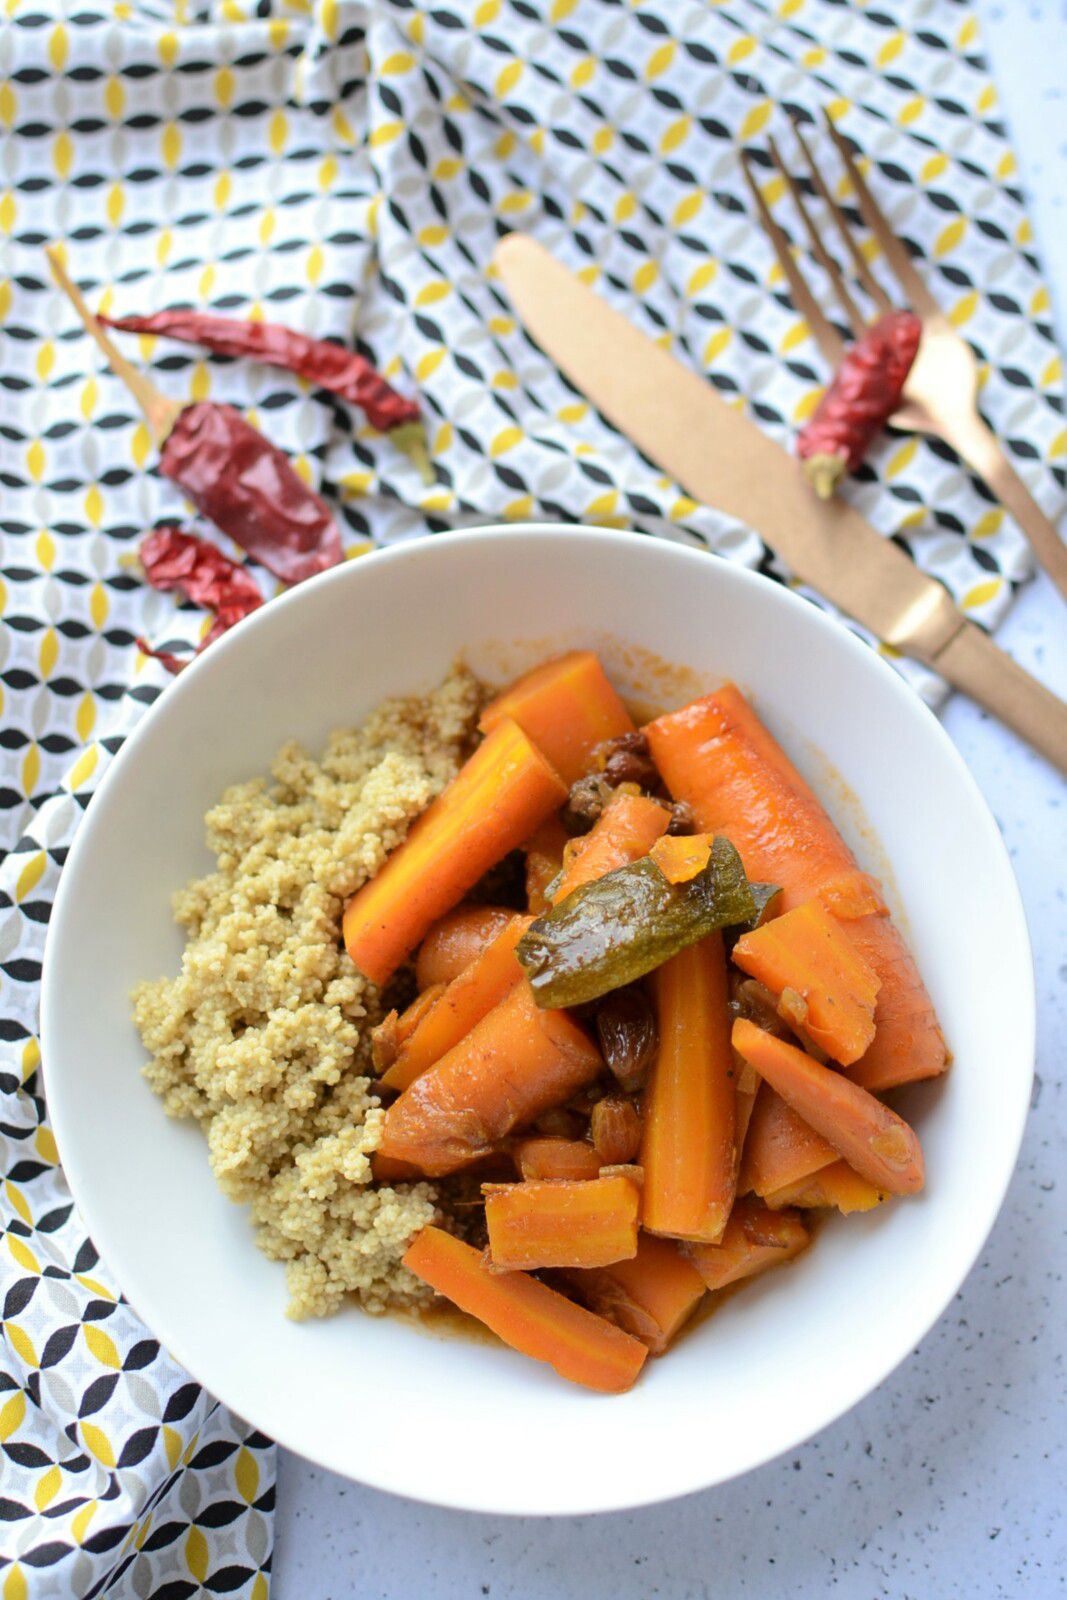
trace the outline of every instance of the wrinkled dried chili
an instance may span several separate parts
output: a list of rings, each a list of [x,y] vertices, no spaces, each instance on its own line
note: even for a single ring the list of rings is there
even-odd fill
[[[162,592],[179,591],[192,602],[214,611],[216,620],[194,654],[198,653],[245,616],[263,604],[263,597],[251,573],[205,540],[171,525],[155,528],[142,542],[138,554],[144,578],[154,588]],[[172,672],[177,673],[187,663],[175,654],[153,648],[139,638],[137,644],[144,653],[160,661]]]
[[[136,399],[161,450],[160,469],[182,488],[199,510],[284,582],[296,583],[340,562],[343,553],[339,531],[324,501],[302,481],[286,454],[262,435],[231,406],[200,401],[183,407],[162,394],[118,349],[68,273],[59,250],[50,246],[46,252],[54,277],[115,372]]]
[[[920,319],[908,310],[890,312],[873,323],[859,340],[849,348],[810,422],[797,434],[796,453],[803,463],[803,471],[821,498],[829,498],[846,470],[856,471],[875,436],[900,404],[904,385],[918,351],[922,328]]]
[[[217,314],[186,310],[171,310],[152,314],[100,318],[107,326],[122,331],[159,335],[202,346],[223,356],[246,357],[290,371],[361,407],[374,428],[385,432],[420,419],[418,403],[398,393],[364,356],[331,341],[317,339],[280,324],[231,318]]]
[[[163,442],[159,470],[178,484],[201,512],[282,581],[293,585],[334,565],[343,558],[339,532],[326,503],[303,482],[282,450],[272,444],[232,406],[204,401],[184,407]]]

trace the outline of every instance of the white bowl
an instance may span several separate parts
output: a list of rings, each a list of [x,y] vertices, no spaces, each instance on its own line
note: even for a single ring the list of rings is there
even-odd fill
[[[938,722],[888,666],[843,628],[776,584],[684,546],[597,529],[508,527],[419,540],[335,569],[273,602],[217,643],[169,688],[118,755],[90,806],[62,877],[48,940],[43,987],[43,1058],[48,1100],[63,1163],[91,1235],[134,1307],[195,1378],[257,1427],[316,1463],[371,1485],[451,1507],[507,1513],[576,1513],[633,1507],[714,1485],[765,1462],[829,1424],[886,1378],[936,1321],[972,1266],[1000,1207],[1019,1147],[1033,1073],[1033,987],[1026,925],[1007,855],[987,806]],[[865,865],[885,875],[956,1057],[947,1078],[909,1092],[927,1156],[928,1188],[921,1198],[826,1225],[808,1256],[736,1294],[621,1398],[588,1394],[515,1353],[348,1310],[326,1322],[287,1322],[282,1268],[259,1255],[245,1214],[216,1190],[200,1132],[169,1120],[139,1075],[145,1055],[130,1020],[128,993],[137,980],[177,970],[182,942],[168,912],[171,891],[208,867],[202,816],[227,784],[264,771],[279,744],[295,735],[314,750],[334,726],[355,724],[385,695],[433,685],[459,651],[497,678],[577,642],[598,646],[623,690],[675,704],[728,675],[737,678],[828,804]],[[659,675],[650,652],[688,670]]]

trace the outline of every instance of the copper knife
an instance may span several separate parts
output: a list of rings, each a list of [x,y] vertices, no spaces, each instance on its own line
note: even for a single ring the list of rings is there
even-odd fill
[[[899,651],[926,664],[994,714],[1067,774],[1067,705],[1003,652],[981,628],[963,616],[942,584],[922,572],[896,544],[880,535],[843,497],[826,503],[806,491],[791,457],[754,422],[723,400],[707,380],[658,346],[531,237],[512,233],[500,241],[493,259],[500,277],[529,334],[598,411],[695,499],[724,512],[756,531],[796,576]]]

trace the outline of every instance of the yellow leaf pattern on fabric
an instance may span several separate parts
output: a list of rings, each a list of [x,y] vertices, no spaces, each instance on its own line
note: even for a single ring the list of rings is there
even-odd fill
[[[68,774],[67,783],[71,792],[75,792],[86,784],[94,771],[98,761],[98,747],[93,743],[78,759]]]
[[[3,1193],[8,1202],[24,1223],[32,1227],[34,1219],[28,1203],[20,1188],[14,1183],[9,1180],[5,1180]]]
[[[190,1528],[185,1543],[185,1558],[189,1571],[197,1582],[202,1584],[207,1576],[209,1555],[206,1539],[200,1529],[194,1526]]]
[[[29,1335],[24,1329],[14,1322],[9,1322],[4,1326],[4,1331],[11,1346],[24,1365],[32,1369],[38,1367],[38,1359]]]
[[[971,537],[979,540],[991,537],[999,532],[1004,520],[1004,512],[999,506],[986,510],[970,530]]]
[[[1002,586],[1003,580],[999,578],[991,578],[973,586],[964,595],[961,603],[964,610],[970,610],[980,608],[996,597]]]
[[[37,1483],[34,1493],[34,1501],[38,1511],[43,1511],[55,1498],[62,1484],[62,1474],[57,1466],[52,1466],[46,1470]]]
[[[21,774],[22,785],[24,794],[28,797],[32,796],[36,791],[40,770],[40,754],[37,744],[31,744],[22,761]]]
[[[705,344],[703,355],[703,361],[706,366],[710,366],[728,346],[732,338],[732,330],[726,326],[716,331]]]
[[[962,240],[967,228],[967,218],[960,216],[955,219],[942,230],[934,244],[934,256],[940,258],[952,252]]]
[[[47,864],[47,854],[41,850],[28,859],[25,866],[21,869],[16,885],[16,900],[20,902],[30,895],[40,881]]]
[[[162,1436],[169,1470],[173,1471],[181,1454],[182,1442],[181,1436],[172,1426],[164,1425],[162,1429]]]
[[[919,448],[919,442],[916,437],[912,437],[899,447],[890,458],[885,468],[885,476],[891,480],[900,475],[910,464],[914,458]]]
[[[16,1561],[3,1576],[2,1600],[28,1600],[29,1592],[27,1581],[20,1565]]]
[[[58,1164],[58,1151],[53,1134],[49,1128],[41,1125],[35,1134],[34,1143],[36,1152],[40,1159],[52,1165]]]
[[[25,1243],[14,1235],[9,1233],[6,1237],[7,1247],[13,1259],[24,1271],[36,1274],[40,1273],[40,1265],[35,1255]]]
[[[521,442],[523,435],[521,428],[515,426],[511,426],[500,431],[492,440],[490,444],[490,455],[495,458],[504,454]]]
[[[83,1332],[86,1344],[93,1356],[103,1365],[117,1369],[121,1367],[121,1361],[113,1341],[103,1329],[94,1324],[83,1324]]]
[[[40,1048],[38,1040],[32,1037],[26,1041],[23,1048],[21,1064],[22,1082],[26,1081],[38,1067],[40,1063]],[[58,1161],[58,1154],[55,1159]]]
[[[78,1511],[73,1518],[71,1524],[71,1535],[76,1543],[80,1544],[85,1537],[98,1508],[98,1501],[93,1499]]]
[[[109,1469],[115,1467],[115,1457],[111,1443],[103,1429],[97,1425],[83,1420],[80,1424],[80,1428],[83,1440],[87,1449],[102,1466]]]
[[[250,1504],[255,1500],[259,1484],[259,1471],[254,1456],[246,1449],[240,1449],[236,1459],[234,1476],[237,1489],[245,1501]]]
[[[13,1436],[21,1425],[25,1414],[26,1406],[25,1396],[21,1391],[17,1391],[14,1395],[0,1406],[0,1442],[4,1442]]]

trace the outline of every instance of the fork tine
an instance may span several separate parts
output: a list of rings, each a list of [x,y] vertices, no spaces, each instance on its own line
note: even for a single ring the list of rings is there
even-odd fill
[[[816,228],[800,185],[785,165],[773,136],[768,136],[768,147],[775,165],[785,182],[800,216],[814,255],[830,279],[835,293],[855,336],[861,337],[867,324],[849,291],[838,265],[823,243]]]
[[[748,151],[739,152],[744,177],[751,193],[762,223],[769,237],[780,266],[789,284],[796,308],[807,324],[822,354],[832,366],[837,366],[844,351],[844,341],[825,316],[815,299],[793,257],[787,236],[774,219],[764,199],[750,165]]]
[[[875,302],[883,313],[891,311],[893,307],[890,298],[874,276],[855,238],[843,211],[831,193],[800,125],[796,118],[791,118],[794,135],[807,163],[813,182],[820,197],[829,210],[841,238],[851,258],[856,274],[867,293]]]
[[[823,107],[823,115],[827,129],[843,161],[854,189],[861,212],[868,226],[881,245],[887,262],[902,288],[912,308],[928,315],[937,315],[940,309],[914,265],[906,248],[897,236],[871,193],[847,144],[827,111]]]

